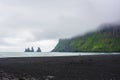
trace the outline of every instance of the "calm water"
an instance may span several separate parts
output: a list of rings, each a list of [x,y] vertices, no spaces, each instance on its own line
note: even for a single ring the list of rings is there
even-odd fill
[[[35,52],[0,52],[0,58],[11,57],[51,57],[55,56],[53,57],[58,56],[74,56],[87,55],[96,55],[109,54],[107,53],[70,53],[66,52],[68,53],[64,52],[43,52],[39,53]],[[118,54],[116,53],[109,53],[112,54]]]

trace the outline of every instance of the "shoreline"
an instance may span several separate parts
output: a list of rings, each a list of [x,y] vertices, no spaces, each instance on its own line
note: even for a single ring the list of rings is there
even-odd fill
[[[34,58],[32,57],[37,57],[41,58],[42,57],[49,57],[47,58],[52,57],[67,57],[78,56],[82,56],[87,55],[85,56],[94,55],[120,55],[120,53],[96,53],[86,52],[88,53],[84,52],[83,53],[77,52],[72,53],[74,52],[50,52],[52,53],[44,52],[39,53],[27,52],[26,53],[20,52],[0,52],[0,58],[28,58],[26,57],[30,58],[28,57]],[[14,55],[14,53],[17,54],[19,55]],[[7,53],[7,54],[6,55],[6,53]],[[11,55],[11,53],[12,53],[12,54]]]

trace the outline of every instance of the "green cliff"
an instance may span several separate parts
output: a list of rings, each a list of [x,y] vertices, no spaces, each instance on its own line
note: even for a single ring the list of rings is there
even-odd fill
[[[54,49],[53,48],[52,52],[120,52],[120,25],[105,25],[107,26],[103,26],[105,27],[101,29],[93,32],[88,33],[82,36],[78,36],[70,39],[60,39],[58,43]]]

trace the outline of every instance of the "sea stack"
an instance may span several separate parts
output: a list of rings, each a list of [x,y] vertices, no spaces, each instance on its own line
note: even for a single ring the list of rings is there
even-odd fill
[[[34,52],[34,48],[32,46],[31,48],[31,52]]]
[[[40,46],[39,48],[38,46],[37,52],[41,52]]]
[[[30,48],[25,49],[24,53],[25,52],[34,52],[34,48],[32,46],[30,50]]]

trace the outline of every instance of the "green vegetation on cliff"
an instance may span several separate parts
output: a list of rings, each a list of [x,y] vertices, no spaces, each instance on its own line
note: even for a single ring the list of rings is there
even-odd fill
[[[99,29],[101,30],[95,32],[91,32],[87,34],[82,36],[78,36],[71,39],[60,39],[58,44],[56,46],[52,51],[55,52],[120,52],[120,26],[118,25],[106,25],[103,29]]]

